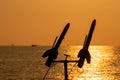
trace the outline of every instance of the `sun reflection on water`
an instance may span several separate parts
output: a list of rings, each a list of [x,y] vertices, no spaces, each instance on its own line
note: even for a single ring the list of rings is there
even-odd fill
[[[42,46],[40,47],[22,46],[1,46],[0,49],[0,80],[43,80],[44,77],[49,68],[45,66],[45,63],[47,59],[48,58],[44,59],[41,57],[45,50],[52,47],[46,47]],[[120,80],[120,46],[90,46],[89,49],[91,56],[91,64],[87,64],[87,62],[84,63],[83,68],[78,68],[77,63],[68,63],[68,80]],[[53,65],[50,69],[46,77],[45,76],[45,80],[64,80],[64,64],[62,63],[53,63]],[[69,46],[65,47],[61,46],[59,49],[59,54],[57,58],[57,60],[64,60],[65,58],[66,57],[62,54],[67,54],[71,56],[67,58],[69,59],[67,60],[79,60],[79,58],[77,58],[77,55],[82,46]]]
[[[91,64],[87,64],[86,60],[82,69],[81,67],[81,69],[77,67],[77,63],[73,68],[71,67],[76,63],[72,64],[69,64],[70,69],[71,68],[74,69],[69,75],[69,80],[119,80],[120,77],[118,77],[120,74],[120,73],[116,71],[119,71],[120,67],[120,64],[118,65],[115,61],[119,60],[116,57],[114,52],[115,52],[112,46],[90,46],[89,49],[89,51],[91,55]],[[79,51],[82,47],[83,46],[69,46],[66,51],[66,53],[70,55],[71,57],[68,59],[77,59],[78,61],[77,55]],[[117,64],[118,66],[116,66]]]

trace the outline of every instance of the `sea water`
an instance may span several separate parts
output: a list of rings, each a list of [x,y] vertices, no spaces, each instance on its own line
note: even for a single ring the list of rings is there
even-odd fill
[[[44,80],[64,80],[64,67],[63,63],[54,63],[53,62],[52,67],[48,68],[48,67],[45,66],[45,61],[46,63],[47,58],[42,58],[43,53],[48,49],[52,48],[50,47],[52,46],[34,46],[36,47],[28,46],[0,46],[0,80],[43,80],[44,77]],[[87,64],[86,60],[82,68],[78,68],[77,63],[68,63],[68,79],[71,80],[120,80],[120,47],[118,46],[90,46],[89,49],[90,55],[91,53],[91,63],[89,64]],[[69,59],[67,60],[79,60],[79,58],[77,58],[77,55],[82,46],[61,46],[59,49],[59,56],[58,54],[57,60],[64,60],[65,58],[64,54],[67,54],[71,56],[67,58]],[[45,75],[47,71],[48,71],[47,75],[45,77]],[[48,70],[49,69],[49,72]]]

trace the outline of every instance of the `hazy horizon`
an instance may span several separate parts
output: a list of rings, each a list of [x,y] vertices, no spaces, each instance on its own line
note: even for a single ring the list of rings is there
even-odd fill
[[[64,40],[63,39],[62,45],[81,45],[83,44],[85,35],[88,34],[90,26],[94,18],[95,20],[96,18],[96,26],[94,31],[92,40],[91,45],[106,45],[119,46],[120,44],[120,36],[119,38],[120,30],[120,1],[118,0],[112,1],[114,0],[100,0],[102,1],[94,0],[74,0],[76,1],[70,0],[34,0],[1,0],[0,3],[0,45],[9,45],[13,44],[18,45],[33,45],[31,44],[40,45],[52,45],[56,36],[59,36],[63,29],[65,25],[69,22],[70,24],[70,28],[67,33]]]
[[[6,45],[5,43],[4,45],[0,45],[1,46],[14,46],[12,47],[17,46],[25,46],[38,47],[43,47],[41,46],[45,47],[44,46],[48,47],[52,47],[52,45],[43,45],[31,44],[8,44]],[[71,46],[81,46],[82,48],[83,44],[78,44],[80,45],[75,44],[77,45],[72,44],[68,45],[62,44],[64,45],[60,45],[60,47]],[[98,44],[100,45],[95,45],[91,44],[90,46],[110,46],[119,47],[120,45],[102,45]],[[35,46],[32,46],[33,45]]]

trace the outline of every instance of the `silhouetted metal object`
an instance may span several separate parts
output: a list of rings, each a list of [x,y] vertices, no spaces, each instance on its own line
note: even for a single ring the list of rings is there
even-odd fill
[[[48,58],[46,62],[46,66],[50,67],[52,63],[52,62],[63,63],[64,63],[64,70],[65,80],[68,80],[68,65],[66,64],[73,62],[71,63],[75,62],[78,63],[78,67],[82,68],[81,67],[83,66],[85,58],[87,61],[87,63],[91,63],[90,62],[91,57],[89,51],[88,50],[92,36],[95,26],[96,22],[96,20],[92,20],[94,21],[92,22],[90,30],[88,35],[86,35],[83,46],[83,48],[79,51],[78,56],[79,57],[81,58],[78,60],[68,60],[66,59],[70,56],[65,54],[66,57],[65,60],[55,60],[57,57],[58,53],[58,49],[67,31],[69,27],[70,23],[67,24],[64,29],[57,42],[57,44],[56,42],[57,38],[56,36],[56,38],[51,49],[47,50],[43,55],[42,57],[47,57],[48,55]],[[47,72],[48,74],[49,69]],[[46,73],[45,76],[47,75]],[[54,44],[56,43],[56,45]],[[45,80],[45,77],[44,78]]]
[[[78,60],[67,60],[68,57],[70,57],[70,55],[64,54],[66,56],[65,59],[66,60],[55,60],[54,62],[60,63],[64,63],[64,71],[65,79],[63,80],[68,80],[68,63],[71,63],[78,62]]]
[[[88,36],[86,35],[84,42],[83,48],[80,50],[77,57],[80,57],[78,64],[78,67],[82,68],[82,67],[86,58],[88,64],[89,62],[90,64],[91,58],[91,56],[88,50],[92,36],[95,26],[96,22],[96,20],[94,19],[91,25],[91,26]]]
[[[57,55],[58,55],[58,49],[63,39],[64,39],[64,37],[68,29],[69,29],[70,23],[69,23],[65,26],[65,28],[63,29],[63,32],[61,34],[57,42],[56,42],[57,39],[56,38],[51,49],[48,50],[42,55],[43,58],[47,57],[48,56],[48,58],[45,64],[47,66],[50,67],[53,61],[54,60],[57,58]],[[55,44],[55,43],[57,43]],[[55,45],[55,46],[54,46]]]
[[[58,37],[56,35],[56,37],[52,46],[53,49],[54,47]]]

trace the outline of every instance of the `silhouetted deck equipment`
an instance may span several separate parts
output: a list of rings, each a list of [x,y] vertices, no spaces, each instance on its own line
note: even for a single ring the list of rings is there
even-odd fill
[[[48,59],[47,59],[46,64],[45,64],[46,66],[50,67],[53,61],[54,60],[57,58],[57,55],[58,55],[58,49],[63,39],[64,39],[64,37],[67,31],[68,31],[70,25],[70,23],[68,23],[63,30],[63,32],[61,34],[58,40],[57,43],[56,43],[56,40],[57,38],[55,40],[51,49],[47,50],[42,56],[44,58],[48,56]],[[54,44],[56,45],[54,46]],[[55,43],[56,43],[56,44]]]
[[[83,47],[79,52],[77,57],[81,58],[78,60],[67,60],[67,59],[69,55],[64,55],[66,56],[65,60],[55,60],[57,57],[58,53],[58,49],[67,31],[69,27],[70,23],[67,24],[64,29],[59,39],[58,40],[58,41],[55,46],[54,48],[54,45],[56,41],[57,37],[56,38],[53,44],[53,47],[45,52],[42,57],[47,57],[48,55],[48,58],[45,64],[46,66],[50,67],[53,62],[62,63],[64,64],[64,70],[65,80],[68,80],[68,70],[67,72],[68,68],[68,65],[67,64],[71,62],[73,63],[73,62],[77,63],[76,62],[78,63],[78,67],[81,68],[82,68],[82,67],[84,63],[85,58],[87,61],[87,63],[90,63],[91,56],[88,50],[91,40],[94,29],[95,28],[96,20],[94,19],[91,25],[90,30],[88,35],[86,35],[84,42]]]
[[[70,56],[68,55],[64,55],[66,56],[65,60],[56,60],[53,62],[62,63],[64,64],[64,70],[65,80],[68,80],[68,70],[67,72],[68,68],[68,65],[66,64],[73,62],[71,63],[75,62],[79,62],[79,60],[68,60],[66,59]]]
[[[81,67],[83,66],[85,58],[87,61],[87,63],[90,63],[91,59],[91,56],[88,50],[91,40],[94,29],[95,28],[96,20],[93,20],[92,24],[91,25],[90,30],[88,35],[86,35],[84,42],[83,48],[79,51],[78,56],[79,57],[80,57],[78,64],[78,67],[82,68]]]

